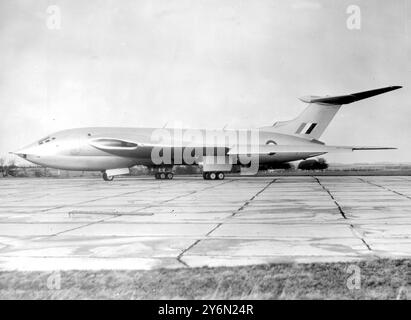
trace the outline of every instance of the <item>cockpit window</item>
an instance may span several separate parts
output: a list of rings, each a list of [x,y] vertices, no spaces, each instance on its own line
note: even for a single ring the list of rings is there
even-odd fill
[[[42,138],[44,139],[39,140],[38,144],[41,145],[42,144],[50,141],[50,139],[49,141],[50,137],[45,137],[47,138]]]
[[[44,138],[40,140],[39,141],[38,143],[39,145],[50,142],[51,140],[55,140],[57,138],[53,137],[47,137],[45,138]]]

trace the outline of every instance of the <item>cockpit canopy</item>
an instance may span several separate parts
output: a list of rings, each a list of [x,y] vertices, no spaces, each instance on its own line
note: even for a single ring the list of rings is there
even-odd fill
[[[48,136],[38,141],[38,144],[41,145],[45,143],[47,143],[56,139],[57,138],[53,137]]]

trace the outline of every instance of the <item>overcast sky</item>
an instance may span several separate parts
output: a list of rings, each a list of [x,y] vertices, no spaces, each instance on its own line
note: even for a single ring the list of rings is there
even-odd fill
[[[84,1],[0,0],[0,155],[16,150],[52,132],[68,128],[87,126],[144,126],[161,127],[166,123],[192,128],[254,128],[293,118],[307,106],[296,98],[304,95],[343,94],[391,85],[404,85],[403,89],[343,107],[320,139],[329,144],[350,145],[378,145],[399,147],[398,151],[357,153],[344,156],[340,154],[326,157],[332,162],[411,161],[411,35],[411,4],[406,4],[407,0],[382,1],[304,0],[124,0],[116,1],[92,0]],[[361,10],[361,30],[347,29],[347,6],[357,4]],[[50,28],[50,5],[56,5],[61,15],[60,29]]]

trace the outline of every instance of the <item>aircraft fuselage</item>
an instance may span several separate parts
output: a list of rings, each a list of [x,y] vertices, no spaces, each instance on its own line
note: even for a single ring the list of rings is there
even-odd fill
[[[181,130],[183,137],[177,142],[175,138],[177,129],[136,128],[92,127],[66,130],[54,133],[16,152],[20,156],[33,163],[48,167],[69,170],[92,171],[102,171],[111,169],[131,167],[135,165],[158,166],[152,159],[153,144],[157,144],[153,139],[156,135],[169,132],[169,141],[162,141],[164,152],[168,149],[172,155],[171,162],[165,165],[186,164],[183,158],[181,163],[176,163],[175,152],[184,152],[184,149],[190,147],[198,149],[204,148],[204,153],[209,144],[205,140],[207,130],[194,130],[190,140],[183,138],[187,131]],[[255,138],[259,144],[293,145],[302,145],[318,143],[294,136],[259,130]],[[319,155],[319,153],[301,152],[291,152],[287,153],[258,155],[260,164],[270,164],[294,161]],[[239,131],[231,130],[213,130],[212,134],[226,140],[221,143],[215,143],[216,148],[230,148],[230,137],[242,135]],[[137,148],[129,148],[130,150],[112,148],[111,150],[99,148],[98,142],[102,141],[110,144],[110,140],[117,141],[128,141],[137,144]],[[196,154],[197,163],[202,161],[202,154]],[[246,139],[246,143],[253,143],[250,138]]]

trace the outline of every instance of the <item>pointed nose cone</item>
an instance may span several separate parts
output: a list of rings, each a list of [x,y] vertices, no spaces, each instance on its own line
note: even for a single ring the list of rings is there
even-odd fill
[[[14,154],[24,159],[27,159],[27,156],[30,155],[36,155],[38,152],[38,145],[34,143],[23,148],[13,152],[9,152],[12,154]]]
[[[26,149],[22,149],[14,152],[9,152],[9,154],[13,154],[18,156],[24,159],[28,158],[27,157],[27,154]]]

